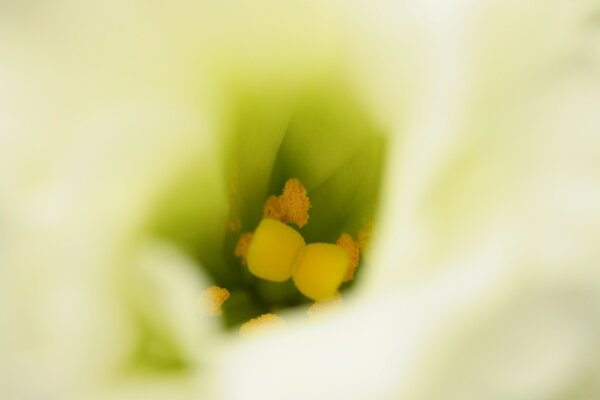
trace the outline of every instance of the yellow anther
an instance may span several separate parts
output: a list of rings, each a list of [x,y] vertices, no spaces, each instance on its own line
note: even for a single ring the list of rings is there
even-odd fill
[[[358,244],[359,248],[362,252],[366,251],[368,247],[372,237],[373,226],[372,222],[367,222],[363,227],[358,233]]]
[[[344,277],[343,282],[349,281],[353,279],[360,260],[360,251],[357,242],[353,240],[352,236],[347,233],[343,233],[339,238],[336,243],[340,246],[345,249],[349,257],[349,261],[348,268]]]
[[[309,216],[308,211],[311,206],[310,200],[304,187],[298,179],[292,178],[287,181],[280,196],[270,196],[265,203],[263,210],[263,218],[274,219],[286,223],[293,223],[300,227],[302,227],[308,223]]]
[[[263,211],[263,218],[268,218],[277,220],[282,222],[286,222],[286,219],[281,209],[279,197],[272,195],[267,200],[264,206]]]
[[[235,248],[235,256],[240,257],[243,265],[247,265],[247,255],[249,247],[253,237],[253,233],[247,232],[240,236]]]
[[[263,279],[271,281],[280,282],[287,280],[292,274],[294,262],[299,254],[305,246],[305,242],[302,236],[295,230],[289,226],[281,222],[271,219],[263,219],[260,223],[255,231],[247,253],[247,262],[249,271],[256,276]]]
[[[349,257],[346,251],[338,245],[322,243],[314,243],[306,246],[296,261],[293,276],[294,283],[300,292],[306,296],[316,301],[326,300],[334,296],[342,282],[348,268]]]
[[[221,307],[226,300],[231,296],[228,290],[220,287],[215,286],[211,286],[202,292],[199,298],[199,302],[202,308],[204,313],[211,316],[217,316],[222,315],[222,309]]]
[[[280,207],[287,222],[296,224],[298,227],[302,227],[308,223],[309,216],[308,211],[311,206],[306,190],[302,184],[298,179],[292,178],[287,181],[282,194],[279,198]]]
[[[333,311],[338,308],[342,305],[342,298],[339,292],[332,297],[328,300],[315,302],[307,311],[307,315],[312,318],[321,316],[325,315],[329,312]]]
[[[239,334],[246,335],[258,333],[266,331],[275,328],[280,328],[285,325],[285,321],[280,317],[276,315],[271,313],[267,313],[260,316],[256,318],[250,320],[240,326]]]

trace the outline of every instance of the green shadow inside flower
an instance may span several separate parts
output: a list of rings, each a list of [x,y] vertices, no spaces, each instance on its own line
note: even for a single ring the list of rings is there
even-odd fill
[[[225,327],[234,327],[263,313],[274,312],[312,302],[298,291],[291,280],[281,283],[265,281],[252,275],[235,254],[235,248],[241,233],[254,231],[261,219],[265,202],[270,195],[280,195],[287,179],[296,178],[305,186],[312,204],[309,223],[298,230],[308,243],[319,242],[334,243],[344,231],[356,238],[360,230],[375,221],[386,148],[385,132],[377,126],[347,86],[333,79],[317,80],[312,84],[293,87],[236,87],[231,91],[222,127],[222,167],[217,174],[201,174],[202,159],[163,202],[155,231],[176,243],[199,262],[215,285],[228,289],[232,296],[223,305],[223,323]],[[359,279],[363,268],[359,266],[355,280],[343,284],[341,291],[347,290]]]

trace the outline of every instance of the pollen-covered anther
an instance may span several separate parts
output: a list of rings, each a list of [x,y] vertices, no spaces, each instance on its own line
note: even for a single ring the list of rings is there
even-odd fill
[[[353,239],[351,235],[347,233],[343,233],[339,238],[336,243],[346,251],[349,257],[349,261],[348,268],[342,282],[346,282],[351,280],[354,278],[355,272],[359,264],[360,260],[360,253],[359,244]]]
[[[358,241],[357,241],[359,248],[363,253],[367,250],[371,240],[372,236],[373,226],[372,222],[369,221],[362,227],[358,233]]]
[[[217,286],[211,286],[202,292],[199,298],[199,302],[201,307],[204,314],[211,316],[218,316],[222,315],[222,306],[226,300],[231,296],[228,290]]]
[[[285,326],[285,321],[280,317],[274,314],[270,313],[260,315],[259,317],[250,320],[240,326],[239,333],[244,336],[252,334],[261,333],[272,329],[276,329]]]
[[[235,248],[235,256],[241,258],[242,265],[247,265],[247,255],[253,236],[253,232],[246,232],[240,236]]]
[[[248,249],[247,256],[247,263],[249,271],[254,275],[263,279],[276,282],[283,282],[291,277],[295,261],[305,245],[304,238],[293,228],[283,223],[276,220],[267,218],[261,221],[255,231]]]
[[[323,301],[331,298],[337,293],[338,289],[342,282],[347,270],[349,261],[349,257],[346,251],[338,245],[325,243],[314,243],[306,246],[295,262],[293,277],[294,282],[299,291],[307,297],[316,301]]]
[[[308,212],[311,206],[311,203],[305,188],[299,180],[295,178],[287,180],[282,193],[279,197],[279,204],[286,222],[295,224],[299,227],[305,226],[308,222],[309,216]]]
[[[340,293],[338,292],[331,298],[327,300],[321,301],[317,301],[311,305],[307,311],[307,315],[312,318],[323,316],[339,308],[342,304],[342,298]]]
[[[285,216],[281,208],[280,201],[279,197],[272,195],[267,200],[264,206],[263,211],[263,218],[268,218],[277,220],[282,222],[286,222]]]

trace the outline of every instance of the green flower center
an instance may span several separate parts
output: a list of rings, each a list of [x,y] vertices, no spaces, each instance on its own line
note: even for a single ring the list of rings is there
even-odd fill
[[[194,178],[173,190],[160,207],[168,211],[157,222],[155,230],[177,244],[199,262],[215,286],[228,289],[230,295],[222,306],[223,327],[231,328],[264,314],[312,303],[313,299],[306,296],[288,275],[278,282],[260,278],[245,265],[244,259],[236,256],[236,246],[245,232],[255,232],[265,215],[270,200],[280,195],[287,182],[294,179],[302,183],[310,200],[310,217],[293,227],[307,243],[327,243],[336,248],[347,249],[358,243],[375,220],[385,157],[385,135],[345,86],[328,81],[291,90],[269,88],[259,91],[254,88],[235,89],[225,94],[223,119],[217,127],[220,131],[222,171],[218,177],[212,178],[195,171],[191,173]],[[356,272],[356,278],[340,285],[340,292],[348,290],[360,279],[365,258],[360,256],[361,264]],[[308,247],[312,253],[318,251],[334,254],[329,248]],[[318,267],[325,270],[332,265],[325,262]],[[356,257],[350,249],[349,258]]]

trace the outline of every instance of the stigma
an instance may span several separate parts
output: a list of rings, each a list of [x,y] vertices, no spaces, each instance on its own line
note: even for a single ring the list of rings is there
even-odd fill
[[[353,279],[360,260],[360,244],[347,233],[342,233],[336,243],[307,243],[301,233],[290,224],[302,227],[308,223],[311,204],[307,191],[298,179],[292,178],[286,182],[281,195],[268,197],[263,208],[263,217],[254,232],[245,233],[241,235],[235,248],[235,254],[254,276],[271,282],[283,282],[291,278],[299,292],[308,298],[319,302],[326,301],[336,296],[342,283]]]
[[[338,289],[342,282],[348,268],[349,262],[349,258],[347,252],[340,246],[334,244],[322,243],[314,243],[306,246],[298,258],[296,262],[293,274],[294,283],[298,290],[307,297],[316,301],[322,301],[330,299],[337,293]]]
[[[289,226],[276,220],[265,218],[260,223],[254,233],[247,252],[247,263],[249,271],[256,276],[263,279],[276,282],[282,282],[290,278],[292,275],[296,259],[305,246],[305,242],[301,234]]]

